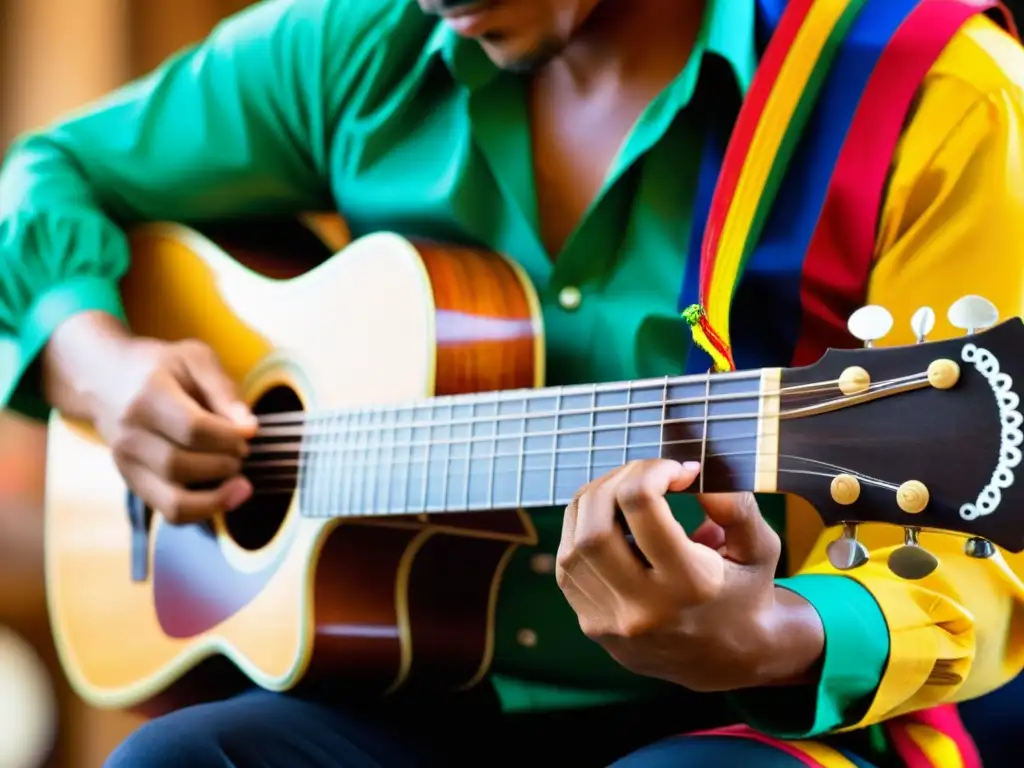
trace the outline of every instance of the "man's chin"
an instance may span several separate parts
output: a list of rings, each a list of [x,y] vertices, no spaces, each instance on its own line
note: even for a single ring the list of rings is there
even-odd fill
[[[480,41],[482,47],[487,55],[496,66],[504,71],[520,74],[529,74],[542,68],[560,53],[563,47],[559,44],[549,44],[532,47],[528,49],[521,49],[508,40],[489,40],[485,38]]]

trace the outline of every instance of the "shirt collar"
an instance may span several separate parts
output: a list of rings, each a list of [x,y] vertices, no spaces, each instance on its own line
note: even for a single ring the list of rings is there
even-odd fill
[[[690,62],[678,77],[677,82],[683,86],[681,95],[688,102],[696,86],[706,53],[714,54],[725,60],[733,71],[742,94],[746,94],[758,65],[755,41],[755,0],[708,0],[701,30]],[[479,45],[456,34],[443,21],[438,21],[424,52],[429,56],[440,54],[455,78],[472,91],[495,78],[499,70],[488,58]]]

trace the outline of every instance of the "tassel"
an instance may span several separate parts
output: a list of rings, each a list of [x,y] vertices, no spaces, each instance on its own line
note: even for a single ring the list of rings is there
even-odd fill
[[[683,311],[682,316],[690,327],[693,341],[711,357],[716,371],[722,372],[735,370],[735,366],[729,346],[720,337],[711,326],[703,307],[697,303],[688,307]]]

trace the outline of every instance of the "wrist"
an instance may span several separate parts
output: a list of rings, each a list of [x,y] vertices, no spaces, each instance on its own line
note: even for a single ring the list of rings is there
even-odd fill
[[[111,363],[123,350],[132,337],[126,326],[114,316],[105,312],[91,311],[73,315],[57,327],[44,348],[41,360],[43,392],[48,402],[68,417],[93,421],[96,401],[104,387],[103,382],[108,377]]]
[[[800,595],[782,587],[775,585],[773,603],[763,623],[765,641],[757,674],[757,686],[792,686],[813,684],[817,678],[817,669],[824,652],[825,637],[822,621],[812,604]]]

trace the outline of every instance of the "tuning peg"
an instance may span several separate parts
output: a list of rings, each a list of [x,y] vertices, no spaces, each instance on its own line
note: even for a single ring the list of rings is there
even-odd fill
[[[869,558],[868,552],[865,546],[857,540],[857,525],[848,523],[843,526],[842,535],[827,546],[826,551],[830,563],[838,570],[845,571],[857,568],[865,564]]]
[[[998,310],[993,303],[982,297],[974,295],[968,295],[959,299],[950,306],[948,312],[948,319],[953,326],[973,335],[977,330],[994,326],[998,319]]]
[[[920,546],[918,539],[920,528],[905,528],[905,541],[903,546],[893,551],[888,558],[888,567],[895,575],[908,580],[919,580],[931,574],[938,567],[938,561],[936,557]]]
[[[931,307],[923,306],[916,311],[911,319],[911,327],[914,333],[917,343],[923,343],[926,339],[927,335],[933,330],[936,318],[934,310]]]
[[[885,337],[891,329],[893,324],[893,317],[884,307],[877,305],[867,305],[855,311],[850,317],[847,324],[849,332],[864,343],[866,347],[871,347],[875,341]]]
[[[964,549],[966,555],[973,558],[982,559],[987,559],[993,557],[996,553],[996,549],[994,544],[986,539],[978,537],[971,537],[966,541]]]

